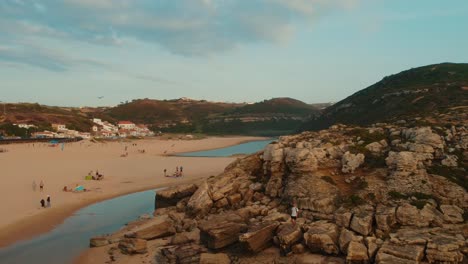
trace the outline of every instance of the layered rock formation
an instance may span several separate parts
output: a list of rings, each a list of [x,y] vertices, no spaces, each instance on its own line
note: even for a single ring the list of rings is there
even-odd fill
[[[156,209],[155,217],[121,236],[95,237],[90,243],[96,247],[117,243],[129,244],[128,239],[158,240],[162,237],[171,237],[170,241],[158,244],[154,258],[161,263],[251,263],[255,254],[257,262],[268,263],[279,260],[289,263],[308,263],[319,254],[326,256],[329,263],[461,263],[466,260],[468,232],[467,218],[468,196],[466,191],[468,130],[464,125],[448,129],[424,127],[409,128],[391,124],[380,124],[367,128],[359,128],[336,125],[327,130],[282,137],[260,152],[238,160],[226,168],[223,174],[204,180],[195,187],[181,186],[166,190],[162,197],[168,196],[172,206]],[[301,212],[295,224],[289,218],[291,203],[296,203]],[[122,252],[139,253],[141,249],[132,251],[130,246],[121,246]],[[169,195],[181,192],[185,195]]]

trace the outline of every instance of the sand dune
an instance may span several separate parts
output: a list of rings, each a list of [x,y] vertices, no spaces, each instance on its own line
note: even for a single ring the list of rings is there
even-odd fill
[[[0,177],[1,181],[0,190],[0,210],[2,214],[0,221],[0,246],[4,246],[20,239],[24,239],[48,230],[61,222],[64,218],[85,205],[109,198],[128,193],[191,180],[220,173],[235,158],[188,158],[163,155],[168,154],[218,148],[237,144],[246,141],[259,139],[250,137],[221,137],[187,141],[175,140],[139,140],[128,142],[99,143],[81,142],[65,144],[63,152],[59,147],[50,147],[46,144],[24,144],[1,146],[7,149],[8,153],[0,153]],[[176,166],[184,166],[184,178],[165,178],[162,171],[166,168],[169,174],[175,171]],[[91,181],[83,179],[90,170],[99,170],[106,178],[101,181]],[[64,185],[71,187],[82,185],[91,191],[83,193],[62,192]],[[51,196],[52,207],[44,209],[40,207],[40,198],[46,199],[47,194]],[[32,184],[34,180],[38,186],[41,180],[45,183],[44,191],[33,191]],[[120,157],[125,151],[127,146],[128,157]],[[139,149],[145,149],[145,154],[139,153]]]

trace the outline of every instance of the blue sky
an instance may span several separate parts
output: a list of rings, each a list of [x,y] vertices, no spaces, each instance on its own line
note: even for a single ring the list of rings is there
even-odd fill
[[[1,0],[0,5],[0,100],[11,102],[38,102],[43,104],[80,106],[87,105],[114,105],[122,101],[140,98],[167,99],[185,97],[218,101],[248,102],[287,96],[302,100],[308,103],[338,101],[380,80],[385,76],[410,68],[441,62],[468,62],[468,1],[462,0],[185,0]]]

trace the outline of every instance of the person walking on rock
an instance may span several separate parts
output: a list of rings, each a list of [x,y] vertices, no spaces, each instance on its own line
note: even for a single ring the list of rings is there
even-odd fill
[[[39,188],[40,186],[40,191],[43,191],[44,185],[43,181],[41,179],[40,183]]]
[[[47,195],[47,201],[46,199],[47,203],[47,207],[51,207],[51,200],[50,195]]]
[[[294,226],[296,224],[296,220],[298,216],[299,212],[299,209],[297,207],[297,203],[295,202],[294,201],[293,206],[291,209],[291,220]]]
[[[42,208],[45,208],[45,200],[43,199],[41,199],[40,202]]]

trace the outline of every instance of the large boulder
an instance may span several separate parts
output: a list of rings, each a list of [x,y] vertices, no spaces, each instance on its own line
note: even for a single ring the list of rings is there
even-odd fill
[[[300,174],[313,172],[317,170],[318,166],[318,162],[316,157],[312,154],[310,150],[302,148],[301,149],[295,148],[294,149],[288,148],[285,153],[285,161],[289,170],[294,174]]]
[[[377,228],[387,234],[396,223],[396,208],[394,207],[389,207],[381,205],[378,205],[376,209],[375,217]]]
[[[201,242],[207,245],[208,248],[213,249],[219,249],[227,246],[237,242],[240,234],[245,232],[248,228],[244,221],[242,217],[236,214],[232,213],[223,214],[214,216],[206,220],[201,222],[199,225]]]
[[[165,237],[172,235],[174,235],[176,231],[172,221],[166,217],[159,217],[148,222],[129,233],[125,235],[126,237],[133,238],[148,240]]]
[[[420,211],[417,207],[407,203],[405,203],[397,208],[396,214],[397,222],[402,225],[409,226],[425,227],[433,225],[436,226],[441,226],[443,222],[443,215],[435,208],[430,204],[426,204]]]
[[[207,182],[205,180],[199,187],[197,190],[191,197],[187,204],[187,213],[193,216],[199,216],[199,217],[207,214],[213,205],[213,200],[211,199],[211,195],[210,188]]]
[[[193,184],[180,184],[182,185],[178,185],[166,188],[165,189],[156,191],[156,206],[157,208],[161,208],[171,206],[173,206],[177,204],[177,202],[183,198],[191,196],[197,189],[197,185]]]
[[[289,252],[291,248],[291,246],[298,242],[302,239],[303,234],[301,230],[301,227],[297,224],[285,223],[287,224],[280,225],[277,229],[276,237],[277,237],[279,244],[280,248],[285,252]]]
[[[362,242],[364,237],[356,235],[354,232],[347,229],[343,228],[340,233],[339,240],[339,245],[341,252],[342,252],[346,254],[348,251],[348,247],[350,243],[350,242],[354,241],[358,242]]]
[[[364,163],[365,157],[362,153],[357,154],[353,154],[348,151],[342,156],[342,172],[345,173],[354,173],[355,170]]]
[[[431,128],[429,127],[415,127],[417,128],[412,128],[406,129],[402,131],[402,134],[406,139],[415,143],[421,144],[428,145],[434,148],[441,149],[444,147],[443,140],[441,136],[433,132]]]
[[[324,221],[317,221],[309,225],[307,231],[304,235],[304,239],[306,244],[312,252],[321,252],[327,254],[333,254],[337,255],[339,252],[338,246],[339,230],[338,225]]]
[[[109,238],[105,236],[98,236],[90,239],[90,247],[98,247],[105,246],[109,244]]]
[[[376,263],[407,263],[419,263],[423,259],[424,255],[424,246],[416,245],[400,245],[392,244],[386,241],[379,250],[376,257]]]
[[[118,245],[119,248],[123,254],[133,255],[134,254],[143,254],[147,252],[147,241],[143,239],[133,238],[125,238],[120,241]]]
[[[264,222],[250,227],[247,233],[240,235],[239,240],[242,244],[244,244],[247,249],[252,252],[258,252],[266,248],[272,240],[275,233],[276,228],[279,226],[279,222]]]
[[[363,210],[359,210],[359,212],[356,212],[351,219],[350,228],[351,229],[360,234],[364,236],[367,236],[372,233],[373,221],[374,216],[372,211]]]
[[[349,228],[349,227],[353,213],[343,207],[342,207],[337,210],[336,210],[334,214],[335,218],[335,223],[340,227]]]
[[[365,264],[370,263],[368,254],[366,246],[360,242],[352,241],[351,241],[348,248],[348,252],[346,258],[346,263],[349,264]]]

